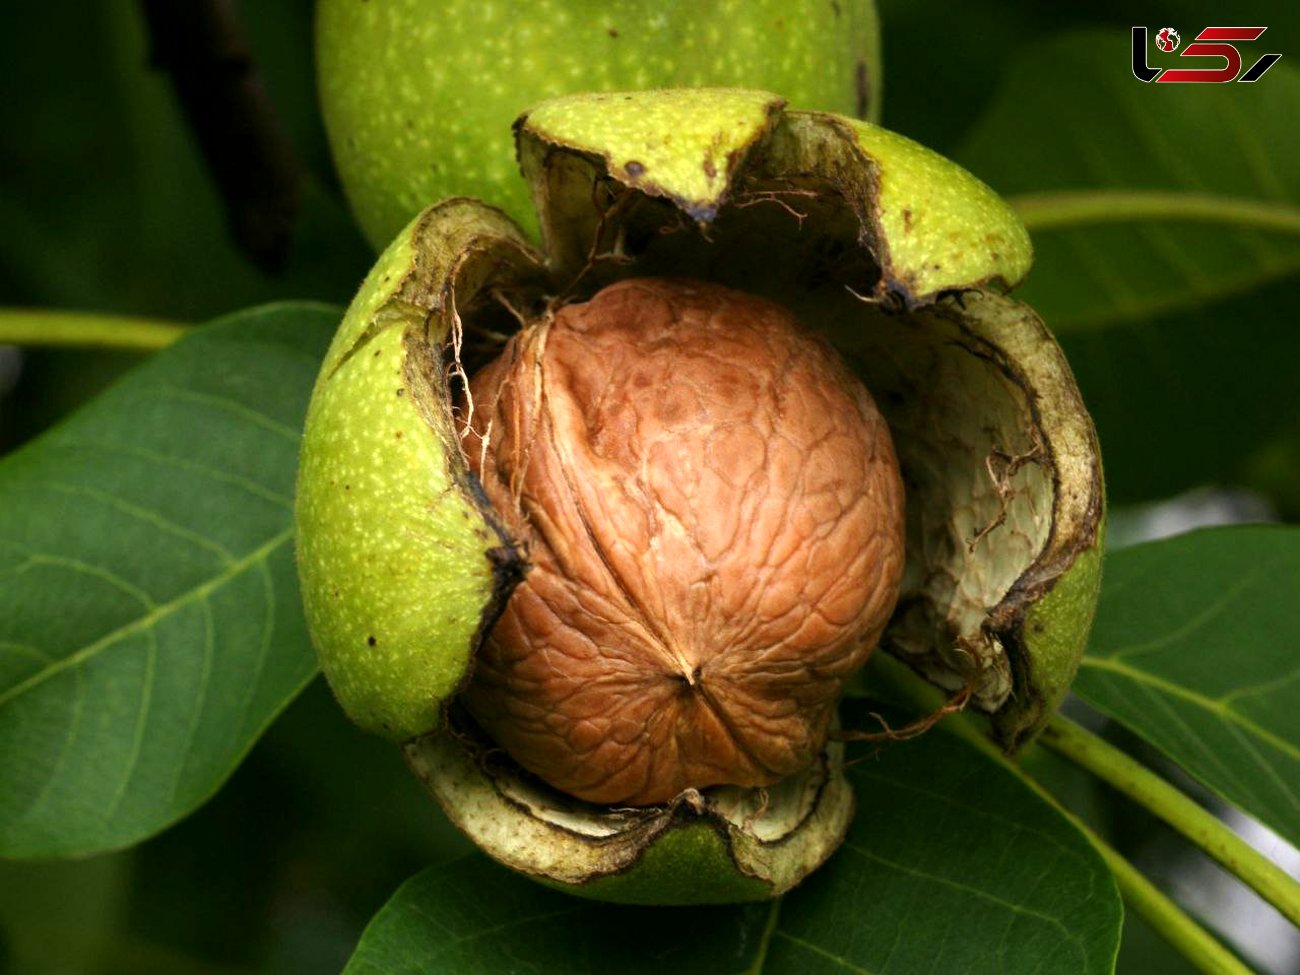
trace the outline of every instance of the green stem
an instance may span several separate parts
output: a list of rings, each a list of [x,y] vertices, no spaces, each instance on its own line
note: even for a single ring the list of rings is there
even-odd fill
[[[1250,968],[1137,869],[1079,817],[1068,809],[1042,785],[999,751],[1002,762],[1036,793],[1050,803],[1089,840],[1108,866],[1126,903],[1147,921],[1150,926],[1185,957],[1188,962],[1206,975],[1253,975]],[[964,714],[954,717],[969,724],[971,719]]]
[[[1040,737],[1041,742],[1104,781],[1167,823],[1252,888],[1294,924],[1300,925],[1300,885],[1234,833],[1224,823],[1166,781],[1126,754],[1072,721],[1057,714],[1048,724]]]
[[[1175,902],[1148,880],[1127,860],[1001,750],[968,711],[947,716],[942,723],[944,728],[964,739],[1001,764],[1072,823],[1098,851],[1109,868],[1126,903],[1146,920],[1148,924],[1200,971],[1210,975],[1252,975],[1251,971],[1227,948],[1200,925]],[[874,654],[870,679],[881,678],[888,688],[908,700],[924,713],[936,710],[946,700],[939,689],[920,678],[905,665],[881,654]]]
[[[1009,201],[1031,232],[1086,224],[1170,220],[1224,224],[1300,235],[1300,210],[1287,204],[1192,193],[1147,191],[1097,190],[1050,192],[1009,197]]]
[[[186,328],[176,323],[146,319],[39,309],[11,309],[0,309],[0,344],[31,346],[95,348],[148,352],[156,351],[168,345],[186,332]]]
[[[1048,799],[1083,832],[1107,863],[1126,902],[1195,967],[1207,975],[1253,975],[1252,970],[1187,914],[1171,899],[1142,874],[1127,860],[1073,814],[1066,810],[1040,787],[1036,790]],[[1037,784],[1026,776],[1026,781]]]

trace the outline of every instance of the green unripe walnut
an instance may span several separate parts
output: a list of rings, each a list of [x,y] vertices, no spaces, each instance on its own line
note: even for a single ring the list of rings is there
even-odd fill
[[[790,110],[779,97],[750,90],[691,90],[575,96],[543,104],[517,121],[520,166],[537,208],[544,253],[501,211],[468,199],[451,199],[426,209],[386,250],[350,308],[324,364],[308,415],[297,496],[298,554],[307,617],[326,675],[342,705],[359,724],[402,742],[409,762],[458,825],[497,859],[546,883],[589,896],[653,903],[748,900],[781,894],[827,858],[843,836],[854,806],[836,745],[815,748],[762,788],[745,788],[746,779],[673,780],[675,795],[629,791],[643,805],[610,807],[565,794],[525,772],[471,720],[459,700],[503,606],[529,571],[530,532],[552,515],[537,507],[519,519],[509,478],[485,493],[489,458],[477,454],[490,409],[475,421],[453,406],[466,374],[497,354],[511,331],[534,336],[555,316],[600,294],[644,292],[689,305],[662,282],[779,306],[831,344],[872,395],[889,430],[907,497],[897,604],[861,633],[945,689],[965,689],[1008,749],[1031,737],[1059,703],[1074,674],[1096,601],[1104,498],[1095,435],[1061,351],[1033,310],[1005,296],[1030,267],[1028,235],[1005,203],[968,173],[910,141],[867,123],[832,114]],[[608,555],[624,527],[624,514],[595,526],[586,524]],[[599,373],[578,351],[564,360],[579,386]],[[775,537],[780,517],[745,521]],[[678,518],[668,529],[692,542],[690,520]],[[581,478],[583,466],[565,463],[563,478]]]
[[[515,162],[509,127],[521,108],[568,92],[738,85],[780,91],[793,106],[875,119],[880,101],[879,33],[873,4],[862,0],[739,0],[670,4],[640,0],[536,0],[523,4],[494,0],[320,0],[317,18],[317,56],[322,106],[335,160],[350,202],[371,242],[381,248],[428,202],[464,195],[495,203],[529,231],[535,227],[527,190]]]

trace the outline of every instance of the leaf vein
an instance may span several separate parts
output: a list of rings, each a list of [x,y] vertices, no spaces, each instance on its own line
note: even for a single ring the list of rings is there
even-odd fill
[[[9,641],[0,641],[0,651],[7,651],[32,657],[43,662],[51,662],[54,658],[49,653],[37,647],[21,643]]]
[[[59,446],[81,450],[100,450],[112,454],[122,454],[165,467],[191,472],[213,481],[230,485],[286,509],[292,509],[292,497],[274,490],[252,479],[182,457],[151,450],[136,445],[120,443],[108,444],[61,438],[54,442]]]
[[[771,941],[776,930],[783,898],[777,898],[771,902],[762,932],[761,931],[757,950],[753,964],[746,971],[751,975],[758,975],[764,970]]]
[[[281,423],[268,415],[234,399],[213,394],[202,393],[191,390],[165,384],[159,384],[148,388],[162,398],[184,401],[212,407],[239,417],[255,425],[291,440],[297,443],[301,438],[301,431]]]
[[[65,569],[101,580],[137,600],[146,609],[152,609],[157,605],[155,600],[142,588],[130,582],[108,568],[68,557],[30,551],[24,563],[7,570],[14,575],[21,575],[29,569],[37,566],[46,565]],[[6,542],[2,542],[8,547],[18,549],[22,547]]]
[[[1007,829],[1016,830],[1035,837],[1047,843],[1066,856],[1087,862],[1083,854],[1064,845],[1061,840],[1049,833],[986,810],[974,809],[949,794],[938,792],[901,779],[868,771],[866,767],[858,767],[851,776],[888,784],[890,788],[915,794],[944,805],[957,812],[961,821],[968,821],[974,814],[998,824]]]
[[[102,816],[104,822],[111,821],[126,794],[127,788],[137,769],[143,746],[145,729],[147,725],[156,671],[158,646],[156,629],[152,628],[146,632],[147,641],[144,673],[140,683],[140,700],[132,734],[132,743],[120,781]]]
[[[71,720],[66,734],[61,745],[58,757],[51,766],[45,781],[21,817],[21,821],[30,821],[47,801],[72,750],[73,745],[79,735],[83,713],[85,693],[84,676],[81,671],[74,671],[72,675],[75,683],[76,696],[70,712]]]
[[[1225,706],[1238,699],[1254,697],[1264,694],[1272,693],[1300,678],[1300,668],[1260,684],[1235,689],[1214,699],[1218,703]]]
[[[265,560],[273,552],[291,539],[294,530],[290,527],[272,536],[269,540],[240,559],[231,563],[210,579],[178,595],[167,603],[160,604],[148,613],[112,631],[36,673],[26,680],[0,693],[0,708],[65,670],[78,667],[112,645],[147,629],[193,602],[219,589],[254,565]]]
[[[81,485],[69,484],[56,481],[26,481],[23,486],[31,488],[43,488],[75,497],[90,498],[127,516],[151,525],[162,531],[216,554],[223,562],[228,563],[233,559],[232,553],[216,541],[165,518],[157,513],[130,503],[114,495]]]
[[[844,848],[898,872],[959,891],[1016,914],[1037,920],[1059,931],[1067,943],[1075,944],[1078,938],[1062,920],[1005,900],[989,892],[959,881],[890,860],[854,843],[846,842]]]
[[[1184,700],[1241,727],[1245,731],[1292,759],[1300,761],[1300,748],[1262,727],[1255,722],[1212,698],[1132,667],[1112,658],[1084,656],[1082,667],[1113,672],[1123,676],[1138,684],[1157,689],[1170,696]]]
[[[1163,648],[1184,639],[1220,615],[1247,589],[1257,584],[1263,572],[1270,571],[1271,567],[1258,567],[1223,590],[1221,594],[1177,628],[1150,640],[1120,648],[1104,656],[1108,659],[1119,661]]]
[[[197,601],[202,610],[204,625],[204,640],[201,670],[195,699],[189,710],[190,719],[187,729],[185,743],[178,759],[169,792],[173,804],[179,795],[181,779],[192,754],[203,712],[206,705],[215,647],[215,623],[209,598],[205,597]]]
[[[1241,746],[1249,755],[1252,760],[1258,767],[1262,775],[1276,786],[1278,792],[1289,804],[1293,808],[1300,808],[1300,799],[1283,778],[1279,775],[1277,771],[1258,750],[1256,745],[1239,727],[1227,723],[1226,728],[1229,734],[1238,740]]]
[[[777,930],[774,936],[782,938],[820,957],[829,961],[846,970],[859,973],[863,975],[877,975],[873,971],[853,964],[844,959],[829,952],[817,945],[784,931]]]

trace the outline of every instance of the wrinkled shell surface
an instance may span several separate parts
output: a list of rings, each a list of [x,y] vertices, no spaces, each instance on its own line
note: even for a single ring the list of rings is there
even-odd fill
[[[636,805],[667,801],[687,789],[722,784],[763,787],[810,766],[821,748],[845,679],[864,663],[893,610],[905,561],[903,490],[888,429],[864,387],[823,343],[810,337],[781,306],[718,285],[663,279],[622,281],[525,329],[471,382],[472,432],[464,440],[465,453],[507,528],[521,541],[531,567],[481,651],[464,702],[477,720],[519,763],[562,791],[593,802]]]

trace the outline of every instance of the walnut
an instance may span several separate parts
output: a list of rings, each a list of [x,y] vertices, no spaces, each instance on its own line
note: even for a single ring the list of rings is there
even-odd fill
[[[568,305],[525,328],[470,384],[471,428],[463,443],[467,459],[531,566],[481,649],[463,700],[474,718],[517,762],[559,790],[594,803],[638,805],[666,802],[687,789],[717,785],[766,786],[808,767],[821,750],[846,679],[866,662],[895,605],[904,563],[904,494],[889,430],[868,393],[837,355],[778,304],[718,285],[671,279],[633,279],[605,288],[588,303]]]
[[[307,413],[295,500],[296,554],[305,615],[326,678],[346,713],[363,728],[400,742],[407,761],[456,825],[500,863],[579,896],[634,904],[732,903],[781,896],[825,862],[847,834],[855,799],[841,742],[832,740],[809,762],[848,674],[874,643],[988,717],[990,734],[1008,752],[1031,740],[1060,704],[1078,668],[1098,595],[1105,501],[1095,432],[1062,352],[1034,310],[1004,294],[1028,273],[1033,247],[1015,211],[967,171],[901,136],[857,119],[789,108],[774,94],[737,88],[569,95],[537,106],[516,121],[517,161],[538,211],[536,240],[495,206],[462,197],[431,204],[396,237],[365,280],[328,349]],[[509,309],[536,309],[616,276],[630,281],[528,327],[476,383],[471,433],[446,360],[499,336]],[[884,425],[843,364],[772,305],[719,287],[656,280],[671,275],[705,278],[782,301],[833,342],[879,399],[908,488],[905,578],[882,636],[903,556],[900,490]],[[518,763],[471,726],[463,698]]]

